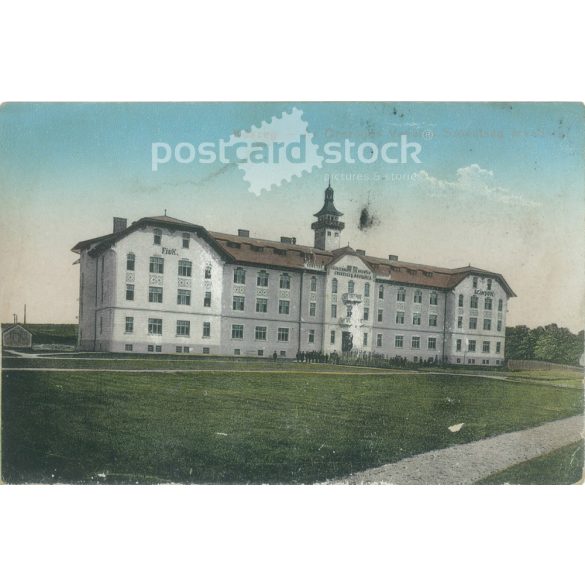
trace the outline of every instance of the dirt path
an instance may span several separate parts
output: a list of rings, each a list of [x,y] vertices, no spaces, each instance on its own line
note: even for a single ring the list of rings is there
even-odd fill
[[[584,435],[584,417],[581,415],[546,423],[540,426],[448,448],[429,452],[376,468],[357,473],[342,479],[326,482],[332,484],[403,484],[407,485],[472,484],[488,476],[517,464],[545,454],[582,439]]]

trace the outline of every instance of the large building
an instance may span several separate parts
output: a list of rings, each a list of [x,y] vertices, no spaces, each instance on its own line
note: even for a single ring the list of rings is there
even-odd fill
[[[324,204],[311,227],[315,232],[314,247],[298,245],[295,238],[281,238],[280,242],[254,238],[243,228],[235,235],[212,232],[199,225],[166,216],[145,217],[127,226],[126,219],[114,218],[113,234],[79,242],[72,250],[80,255],[79,348],[91,351],[150,353],[185,353],[218,355],[295,357],[298,352],[368,352],[391,357],[398,356],[414,362],[433,360],[455,364],[498,365],[503,364],[507,302],[514,293],[501,274],[471,267],[447,269],[401,261],[393,255],[383,258],[369,256],[362,250],[340,246],[344,215],[335,208],[333,188],[326,188]]]

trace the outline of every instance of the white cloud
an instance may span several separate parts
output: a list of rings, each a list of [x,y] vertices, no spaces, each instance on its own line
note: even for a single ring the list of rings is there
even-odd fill
[[[477,163],[457,169],[455,178],[452,182],[434,177],[425,171],[415,172],[415,177],[419,187],[429,196],[438,198],[449,197],[460,200],[473,199],[480,199],[513,206],[537,207],[541,204],[531,200],[521,195],[515,194],[508,189],[497,185],[494,179],[493,171],[481,168]]]

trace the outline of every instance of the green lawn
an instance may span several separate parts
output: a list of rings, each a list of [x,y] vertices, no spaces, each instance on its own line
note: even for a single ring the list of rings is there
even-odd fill
[[[584,463],[584,443],[581,441],[564,447],[548,454],[514,466],[499,473],[489,476],[477,483],[481,484],[539,484],[544,485],[573,484],[582,479]]]
[[[528,427],[583,412],[582,391],[478,378],[401,373],[390,375],[351,376],[346,373],[318,376],[311,372],[283,373],[203,372],[149,373],[73,372],[3,372],[2,419],[3,479],[8,482],[146,483],[163,481],[205,483],[313,483],[402,459],[407,456]],[[283,368],[330,370],[332,366],[283,364]],[[447,426],[462,422],[466,424],[458,434],[449,432]],[[271,362],[256,362],[269,369]]]

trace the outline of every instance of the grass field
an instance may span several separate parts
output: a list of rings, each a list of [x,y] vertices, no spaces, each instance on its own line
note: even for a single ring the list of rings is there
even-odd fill
[[[169,482],[216,483],[311,483],[331,479],[428,451],[537,425],[583,412],[583,398],[581,389],[560,389],[523,380],[515,383],[494,379],[368,370],[325,365],[253,360],[207,360],[183,361],[196,369],[225,369],[225,372],[179,371],[168,373],[41,371],[3,372],[2,418],[3,479],[8,482],[131,483]],[[119,367],[126,362],[140,368],[165,367],[184,360],[148,359],[142,360],[39,360],[36,367],[57,367],[56,363],[67,362],[70,367]],[[451,433],[447,427],[464,421],[465,425],[459,433]],[[10,360],[3,359],[4,367],[14,366]]]
[[[514,466],[502,472],[489,476],[477,483],[482,484],[503,484],[532,485],[536,484],[547,485],[575,484],[582,478],[584,465],[584,445],[582,441],[564,447],[548,454]]]
[[[49,344],[70,345],[75,346],[77,342],[77,334],[78,326],[75,324],[27,324],[24,326],[33,334],[33,344]]]

